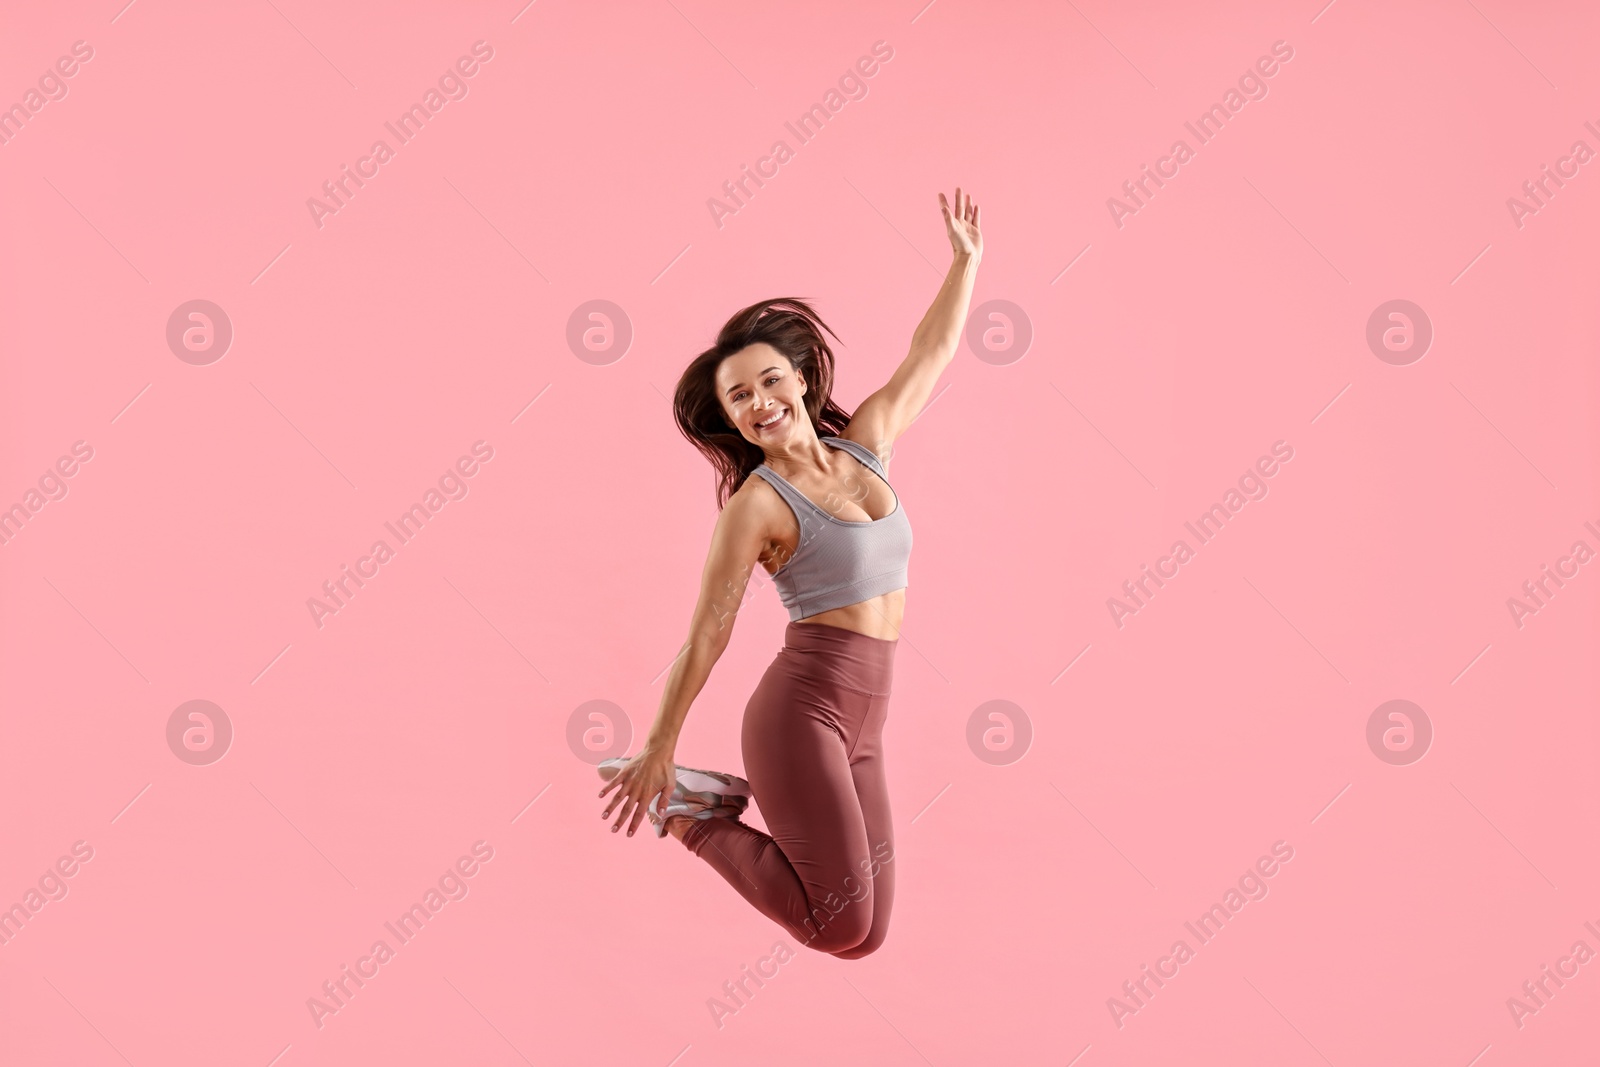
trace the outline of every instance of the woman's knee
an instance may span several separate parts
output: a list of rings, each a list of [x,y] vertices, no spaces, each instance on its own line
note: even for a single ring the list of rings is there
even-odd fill
[[[853,960],[867,956],[876,951],[886,940],[886,927],[871,929],[867,936],[858,944],[849,948],[832,952],[836,958]]]
[[[851,903],[844,910],[830,915],[825,909],[819,908],[814,912],[814,918],[807,923],[805,945],[819,951],[835,955],[855,950],[869,940],[872,934],[870,909]]]

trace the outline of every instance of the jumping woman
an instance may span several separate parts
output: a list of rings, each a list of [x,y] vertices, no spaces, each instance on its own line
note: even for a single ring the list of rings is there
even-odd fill
[[[893,443],[919,414],[958,347],[982,253],[978,207],[957,188],[954,211],[942,193],[937,196],[954,255],[942,287],[912,337],[909,353],[887,382],[850,415],[832,402],[833,356],[822,332],[833,333],[804,301],[787,297],[765,301],[739,311],[682,374],[673,402],[678,427],[717,469],[719,508],[688,639],[667,680],[658,715],[638,755],[601,762],[602,795],[616,790],[601,818],[621,807],[612,832],[627,822],[630,837],[647,813],[659,837],[669,833],[719,873],[752,905],[809,947],[849,960],[874,952],[886,938],[894,894],[893,833],[882,744],[904,603],[912,531],[903,503],[886,478]],[[767,570],[790,617],[782,647],[746,704],[740,745],[748,778],[675,765],[675,748],[687,712],[728,643],[754,564]],[[750,828],[737,818],[753,796],[771,833]]]

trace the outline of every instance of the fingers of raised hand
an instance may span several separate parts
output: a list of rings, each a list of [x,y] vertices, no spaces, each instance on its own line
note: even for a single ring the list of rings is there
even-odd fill
[[[964,194],[958,185],[955,195],[955,205],[953,210],[942,191],[938,195],[941,210],[947,221],[959,220],[964,223],[969,223],[974,227],[978,226],[979,209],[969,194]]]

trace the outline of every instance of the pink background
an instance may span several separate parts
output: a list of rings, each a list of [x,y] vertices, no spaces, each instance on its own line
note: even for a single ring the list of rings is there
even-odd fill
[[[1518,627],[1506,602],[1596,526],[1596,161],[1518,227],[1505,203],[1600,125],[1593,6],[1575,3],[1000,4],[483,3],[412,5],[109,3],[16,6],[0,43],[0,102],[18,101],[80,39],[94,54],[0,151],[4,229],[0,505],[13,505],[80,439],[94,454],[0,551],[3,585],[0,906],[19,901],[78,840],[94,854],[0,951],[0,1062],[22,1064],[638,1063],[1556,1064],[1594,1056],[1600,960],[1517,1026],[1505,1002],[1600,924],[1595,767],[1597,563]],[[891,468],[917,533],[887,736],[899,886],[887,945],[853,963],[803,949],[719,1029],[706,1002],[787,937],[675,841],[608,834],[594,770],[566,742],[580,704],[613,701],[641,737],[685,634],[715,513],[710,468],[673,429],[668,400],[680,370],[734,310],[770,296],[808,296],[840,335],[838,401],[851,410],[895,368],[950,259],[935,194],[977,196],[987,247],[972,306],[1009,300],[1033,328],[1026,353],[961,350]],[[786,614],[762,581],[686,725],[679,760],[738,772],[742,705],[780,645]],[[480,439],[495,452],[427,527],[319,629],[305,604]],[[1121,629],[1105,604],[1280,439],[1295,457]],[[494,56],[337,214],[314,224],[306,204],[479,39]],[[320,1029],[305,1005],[478,840],[494,857]],[[173,709],[197,698],[222,707],[236,734],[220,762],[191,766],[167,746]],[[192,366],[166,345],[168,317],[193,298],[223,307],[235,333],[223,359]],[[1435,734],[1421,761],[1391,766],[1367,746],[1367,719],[1391,698],[1422,707]],[[1422,307],[1435,337],[1420,361],[1392,366],[1366,345],[1368,317],[1394,298]],[[992,699],[1019,705],[1034,734],[1021,759],[993,766],[967,747],[968,719]],[[1295,854],[1210,945],[1184,930],[1280,840]],[[880,40],[894,53],[809,145],[784,129]],[[1184,129],[1281,40],[1294,54],[1205,146]],[[632,344],[589,363],[566,340],[574,309],[603,298],[627,315]],[[1105,203],[1181,137],[1196,155],[1119,229]],[[783,137],[796,155],[720,229],[706,202]],[[1106,1003],[1182,937],[1196,956],[1119,1028]]]

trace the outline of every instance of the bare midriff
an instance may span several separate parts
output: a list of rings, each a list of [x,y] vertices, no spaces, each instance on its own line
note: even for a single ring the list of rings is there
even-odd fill
[[[902,588],[861,602],[832,609],[798,620],[799,625],[830,625],[884,640],[898,639],[904,612],[906,590]]]

